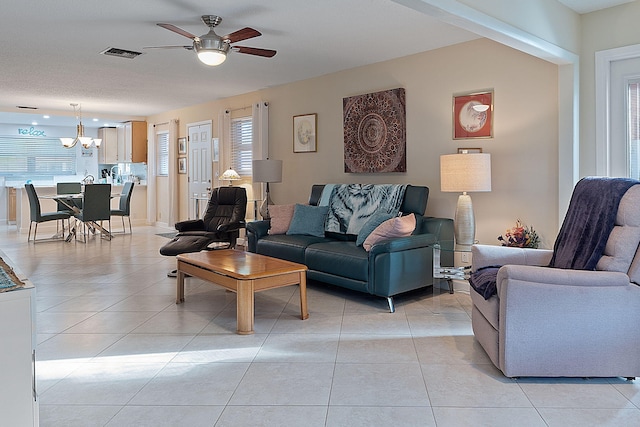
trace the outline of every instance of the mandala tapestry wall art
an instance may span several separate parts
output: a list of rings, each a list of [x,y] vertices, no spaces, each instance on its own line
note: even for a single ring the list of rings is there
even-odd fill
[[[343,99],[344,142],[344,169],[346,173],[365,173],[406,172],[406,115],[405,92],[403,87],[390,90],[344,98]]]

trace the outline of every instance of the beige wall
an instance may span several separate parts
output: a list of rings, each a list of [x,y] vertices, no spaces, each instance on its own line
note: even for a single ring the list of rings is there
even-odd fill
[[[638,19],[640,15],[640,0],[635,2],[583,15],[582,20],[582,48],[580,65],[581,69],[581,81],[580,90],[581,96],[580,131],[581,135],[580,162],[581,176],[595,175],[596,171],[595,101],[595,53],[599,51],[631,45],[640,44],[640,31],[638,31]]]
[[[439,155],[457,152],[458,147],[479,147],[492,154],[493,170],[493,192],[472,194],[478,226],[477,238],[483,243],[498,244],[496,237],[519,219],[528,224],[533,224],[542,235],[547,246],[552,245],[559,226],[557,221],[558,139],[558,70],[556,66],[486,39],[482,39],[446,48],[267,89],[253,93],[149,117],[148,123],[161,122],[174,117],[180,119],[179,136],[186,135],[186,123],[214,119],[213,136],[218,135],[218,112],[225,108],[238,108],[260,100],[269,101],[270,157],[284,160],[283,183],[271,184],[272,198],[277,203],[306,202],[311,184],[344,182],[405,183],[428,186],[431,192],[426,214],[434,216],[453,217],[458,194],[439,192]],[[342,103],[343,97],[389,89],[403,86],[406,91],[407,117],[407,174],[345,174],[343,167]],[[495,91],[494,138],[483,140],[452,140],[451,107],[453,93],[491,88]],[[307,113],[318,113],[318,151],[314,153],[292,153],[292,116]],[[180,218],[186,217],[186,178],[183,174],[180,178]]]

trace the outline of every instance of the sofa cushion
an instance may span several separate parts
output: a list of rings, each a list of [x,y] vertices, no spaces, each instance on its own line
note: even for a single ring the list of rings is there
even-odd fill
[[[368,253],[360,247],[356,246],[355,242],[343,241],[314,243],[308,246],[305,253],[305,263],[309,269],[362,281],[368,281],[368,270],[369,264],[368,257]]]
[[[258,240],[256,247],[256,253],[303,264],[305,263],[305,249],[311,244],[328,241],[328,239],[313,236],[303,235],[268,235]]]
[[[268,207],[270,218],[270,226],[268,234],[286,234],[289,228],[294,212],[295,204],[289,204],[287,205],[272,205]]]
[[[379,225],[395,216],[391,214],[384,212],[380,212],[378,213],[374,213],[361,228],[357,235],[356,244],[358,246],[362,246],[365,240]]]
[[[603,255],[598,262],[596,270],[613,271],[627,273],[631,273],[630,268],[638,247],[640,239],[640,208],[640,185],[635,185],[628,189],[620,201],[615,221],[615,224],[608,238]]]
[[[309,235],[319,237],[324,237],[324,228],[328,210],[328,206],[315,206],[296,204],[294,209],[294,213],[288,230],[286,235]]]
[[[381,241],[393,238],[404,237],[411,235],[416,226],[416,221],[415,216],[412,212],[412,214],[400,217],[396,217],[388,220],[379,225],[365,240],[362,247],[367,251],[369,251],[373,245]]]

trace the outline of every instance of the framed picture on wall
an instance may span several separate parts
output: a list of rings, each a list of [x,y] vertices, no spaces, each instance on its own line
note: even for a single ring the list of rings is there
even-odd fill
[[[187,138],[185,137],[181,137],[183,138],[178,138],[178,153],[181,154],[186,154],[187,152],[187,146],[186,148]]]
[[[317,124],[317,114],[312,114],[298,115],[293,117],[293,153],[308,152],[317,152],[317,136],[316,132]]]
[[[493,138],[493,90],[486,90],[484,91],[454,94],[453,97],[453,139]]]
[[[178,173],[181,174],[186,174],[187,172],[187,158],[185,157],[179,157],[178,160]]]
[[[212,161],[217,162],[219,161],[219,138],[212,138],[212,144],[213,148]]]

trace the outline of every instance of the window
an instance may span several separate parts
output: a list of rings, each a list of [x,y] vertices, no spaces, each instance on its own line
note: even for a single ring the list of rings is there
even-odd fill
[[[169,176],[169,136],[168,132],[166,133],[158,133],[156,136],[157,141],[156,160],[157,169],[156,172],[158,176]]]
[[[235,170],[241,177],[250,177],[252,174],[252,117],[243,117],[231,119],[231,168]]]
[[[6,181],[21,181],[29,179],[36,180],[53,180],[54,176],[76,175],[76,169],[77,147],[71,149],[63,147],[58,138],[44,138],[0,136],[0,175],[5,177]]]

